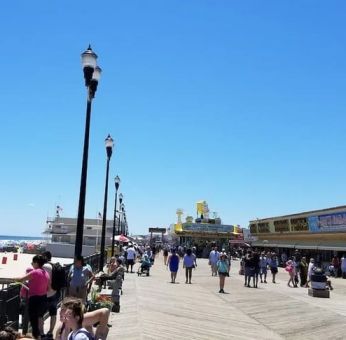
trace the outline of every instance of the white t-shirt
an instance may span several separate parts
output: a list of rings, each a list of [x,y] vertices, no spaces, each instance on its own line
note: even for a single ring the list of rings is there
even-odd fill
[[[87,335],[90,334],[85,328],[82,328],[70,333],[68,337],[68,340],[89,340],[92,338]]]
[[[48,273],[49,277],[49,285],[47,293],[47,296],[48,298],[54,296],[56,293],[56,291],[52,289],[51,285],[52,277],[52,264],[50,263],[46,263],[43,265],[43,269]]]
[[[312,276],[313,269],[315,266],[315,264],[311,262],[310,262],[308,266],[308,276],[310,280],[311,274]]]
[[[127,260],[134,260],[136,257],[136,252],[133,247],[131,247],[126,250],[127,254]]]
[[[346,271],[346,256],[344,259],[344,256],[341,260],[341,265],[342,271]]]
[[[213,249],[210,253],[209,257],[210,263],[215,264],[217,263],[220,257],[220,253],[218,251],[214,250]]]

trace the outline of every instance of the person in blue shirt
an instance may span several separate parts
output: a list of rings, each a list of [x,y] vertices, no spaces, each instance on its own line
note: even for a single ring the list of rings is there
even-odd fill
[[[196,258],[197,257],[193,254],[191,249],[190,248],[186,250],[186,254],[184,255],[183,264],[183,268],[187,269],[186,270],[185,272],[186,278],[186,285],[187,283],[191,284],[192,274],[192,269],[197,267]]]
[[[176,249],[173,248],[171,251],[173,253],[168,257],[167,264],[167,268],[168,266],[171,273],[171,283],[175,283],[176,278],[179,267],[179,263],[180,259],[176,252]]]
[[[274,253],[272,253],[271,256],[271,258],[269,262],[269,266],[272,274],[272,282],[275,283],[275,277],[278,272],[278,259],[276,254]]]
[[[71,296],[82,299],[83,302],[86,302],[87,295],[88,293],[89,285],[94,277],[94,275],[90,266],[90,265],[84,263],[84,259],[83,256],[75,256],[74,263],[71,267],[68,276],[68,281],[69,285],[68,290],[68,295]]]
[[[220,288],[219,293],[225,293],[224,291],[225,279],[228,275],[229,277],[229,271],[230,267],[227,256],[225,253],[221,253],[220,258],[217,263],[217,268],[219,276],[219,282]]]

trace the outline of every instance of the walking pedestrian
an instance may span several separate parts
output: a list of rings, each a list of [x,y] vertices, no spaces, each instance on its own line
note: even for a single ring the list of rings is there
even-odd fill
[[[300,264],[302,257],[300,251],[297,249],[296,249],[293,257],[293,261],[295,266],[295,284],[298,284],[299,282],[299,278]]]
[[[260,277],[261,283],[267,283],[266,279],[267,277],[267,272],[268,260],[266,256],[265,257],[265,252],[262,252],[260,258],[259,257],[260,273]]]
[[[345,279],[346,279],[346,256],[345,253],[341,259],[341,266],[342,278]]]
[[[173,248],[171,252],[173,253],[168,257],[167,266],[169,268],[171,275],[171,283],[175,284],[177,274],[179,267],[180,257],[178,256],[175,248]]]
[[[217,270],[217,262],[218,262],[220,257],[220,253],[218,251],[216,245],[210,253],[209,256],[209,264],[211,267],[212,276],[216,276],[218,275]]]
[[[300,262],[299,269],[300,277],[300,286],[303,287],[307,287],[307,281],[308,269],[308,265],[306,261],[306,257],[302,257],[301,261]]]
[[[275,279],[276,275],[278,272],[278,259],[276,254],[274,253],[271,254],[270,264],[269,264],[272,275],[272,283],[276,283]]]
[[[296,276],[295,266],[294,262],[292,260],[288,260],[290,261],[287,261],[285,269],[288,273],[289,275],[289,279],[287,284],[290,288],[291,286],[290,284],[292,283],[293,286],[291,287],[297,287],[297,285],[295,281],[295,274]]]
[[[258,278],[260,270],[260,262],[259,255],[256,250],[255,252],[254,250],[252,257],[253,276],[253,284],[254,288],[257,288],[258,286]]]
[[[165,266],[167,265],[167,261],[169,253],[167,247],[165,247],[163,251],[164,264]]]
[[[217,267],[219,278],[219,284],[220,288],[219,293],[224,293],[225,278],[229,276],[229,264],[227,260],[227,255],[224,253],[222,253],[218,262],[217,263]]]
[[[250,282],[252,274],[252,252],[249,250],[248,250],[244,258],[244,280],[245,278],[244,286],[249,287],[250,287]]]
[[[336,256],[334,256],[332,260],[332,263],[334,267],[335,275],[336,278],[339,277],[340,263],[339,258]]]
[[[196,256],[193,254],[191,249],[189,247],[186,251],[186,254],[184,255],[183,262],[183,268],[185,268],[185,273],[186,279],[185,283],[187,284],[187,283],[191,284],[192,274],[192,269],[196,268],[197,267]]]
[[[135,262],[136,258],[136,251],[131,243],[129,246],[126,250],[126,262],[127,274],[129,271],[129,266],[130,268],[130,272],[133,273],[133,266]]]
[[[308,285],[311,281],[311,276],[313,273],[313,271],[315,267],[315,262],[314,258],[311,258],[308,266],[308,276],[307,287]]]

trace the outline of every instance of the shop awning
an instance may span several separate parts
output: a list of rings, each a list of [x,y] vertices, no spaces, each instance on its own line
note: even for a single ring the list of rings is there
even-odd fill
[[[251,246],[254,247],[266,247],[273,248],[277,247],[277,244],[275,243],[268,243],[270,242],[265,243],[257,241],[255,242],[251,242]]]
[[[318,250],[322,250],[339,251],[345,251],[346,253],[346,245],[339,245],[323,244],[319,244],[317,247]]]
[[[295,248],[299,250],[300,249],[315,250],[317,250],[317,244],[295,244]]]
[[[260,241],[256,241],[251,243],[252,247],[256,247],[279,248],[292,248],[306,250],[325,250],[345,252],[346,254],[346,244],[330,243],[306,243],[302,242],[296,243],[280,243],[279,241],[267,242]]]
[[[280,248],[295,248],[295,244],[290,244],[284,243],[280,244],[282,243],[277,243],[277,247]]]

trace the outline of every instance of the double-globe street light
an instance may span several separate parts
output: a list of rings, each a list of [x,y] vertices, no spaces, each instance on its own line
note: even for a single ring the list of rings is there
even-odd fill
[[[87,86],[87,102],[86,117],[84,141],[83,155],[81,175],[80,191],[79,200],[76,235],[75,246],[75,256],[82,256],[83,236],[86,192],[87,174],[88,161],[89,139],[91,108],[92,101],[96,93],[101,74],[101,68],[97,66],[97,55],[94,53],[89,45],[88,49],[82,53],[82,63],[86,88]]]
[[[116,220],[117,196],[118,191],[120,184],[120,180],[119,176],[116,176],[114,180],[115,184],[115,197],[114,212],[113,225],[112,242],[111,255],[113,258],[114,254],[115,240],[116,224]]]
[[[101,243],[100,256],[99,267],[99,271],[103,271],[104,264],[105,246],[106,223],[107,211],[108,186],[109,172],[109,165],[112,154],[113,146],[113,140],[109,134],[105,140],[105,141],[107,157],[106,170],[106,178],[105,185],[104,200],[103,217],[102,224]]]

